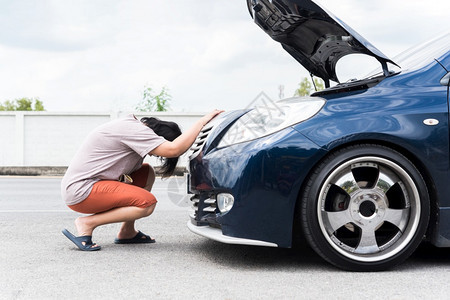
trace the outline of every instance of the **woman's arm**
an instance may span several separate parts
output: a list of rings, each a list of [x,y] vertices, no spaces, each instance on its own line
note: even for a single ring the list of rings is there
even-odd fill
[[[167,158],[176,157],[180,156],[188,150],[195,141],[198,135],[204,126],[212,119],[219,114],[223,112],[222,110],[215,110],[199,119],[194,125],[181,135],[171,142],[167,141],[163,143],[152,151],[149,154]]]

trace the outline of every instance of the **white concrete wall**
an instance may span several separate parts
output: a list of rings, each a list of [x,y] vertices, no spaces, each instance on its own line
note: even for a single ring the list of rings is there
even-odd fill
[[[0,116],[0,165],[3,165],[8,162],[9,164],[16,165],[18,162],[17,156],[18,144],[20,144],[16,137],[20,136],[19,128],[16,128],[16,119],[20,119],[16,115],[10,114],[4,114]]]
[[[0,166],[6,167],[15,166],[67,166],[87,134],[96,127],[113,119],[121,117],[128,113],[64,113],[36,112],[0,112]],[[169,120],[178,123],[183,132],[204,114],[198,113],[135,113],[136,117],[153,116],[165,120]],[[180,161],[180,166],[186,166],[187,158],[183,157]],[[154,165],[160,165],[157,160],[146,160]]]

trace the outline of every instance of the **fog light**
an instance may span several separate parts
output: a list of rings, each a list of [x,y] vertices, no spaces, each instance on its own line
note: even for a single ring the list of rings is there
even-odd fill
[[[230,211],[234,204],[234,198],[231,194],[225,193],[220,193],[222,194],[218,194],[216,198],[217,204],[218,207],[221,213],[225,213],[229,211]]]

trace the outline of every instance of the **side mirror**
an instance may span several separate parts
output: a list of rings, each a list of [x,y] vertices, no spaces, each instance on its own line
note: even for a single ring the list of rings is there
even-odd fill
[[[450,86],[450,72],[449,72],[440,80],[440,84],[444,86]]]

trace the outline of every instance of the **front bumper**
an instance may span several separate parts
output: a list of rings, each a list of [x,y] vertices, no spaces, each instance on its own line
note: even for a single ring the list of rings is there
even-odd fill
[[[190,221],[188,221],[187,226],[192,232],[210,239],[220,242],[230,244],[250,245],[257,246],[278,247],[278,244],[263,241],[232,237],[223,235],[222,230],[218,228],[214,228],[207,225],[203,226],[199,226],[195,225]]]
[[[191,156],[189,167],[188,193],[192,194],[191,201],[193,209],[190,215],[190,223],[189,228],[194,232],[212,239],[227,243],[291,247],[295,207],[303,180],[314,163],[323,155],[318,147],[298,132],[289,127],[279,132],[250,142],[238,144],[221,149],[217,148],[206,151],[199,150],[196,156]],[[216,196],[221,193],[228,193],[234,197],[234,206],[226,213],[221,213],[217,207]]]

